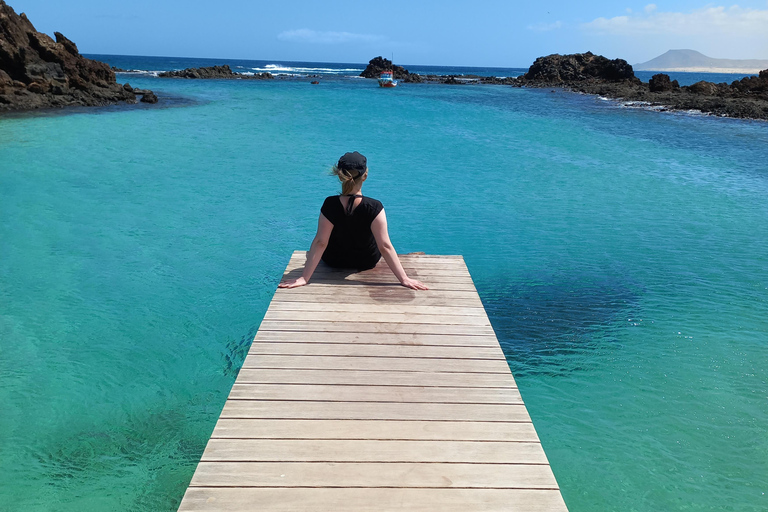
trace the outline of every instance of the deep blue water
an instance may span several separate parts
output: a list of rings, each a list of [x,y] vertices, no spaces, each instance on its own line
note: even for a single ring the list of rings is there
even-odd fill
[[[397,251],[464,255],[571,511],[764,511],[768,470],[768,123],[634,109],[586,95],[495,86],[417,85],[381,91],[374,81],[338,78],[314,87],[302,80],[246,81],[167,80],[137,74],[118,78],[157,91],[161,103],[0,118],[0,436],[0,510],[176,510],[291,252],[310,245],[322,199],[338,189],[327,171],[343,152],[356,149],[367,155],[371,174],[364,192],[383,201]],[[186,59],[131,58],[144,70],[189,67]]]

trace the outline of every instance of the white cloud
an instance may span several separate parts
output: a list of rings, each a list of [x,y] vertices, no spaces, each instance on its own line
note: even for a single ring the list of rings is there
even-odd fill
[[[643,12],[609,18],[602,17],[581,25],[581,28],[592,33],[628,36],[660,34],[685,36],[706,35],[724,35],[740,37],[751,36],[764,36],[768,31],[768,10],[742,8],[736,5],[730,7],[710,6],[688,12],[659,12],[654,4],[648,4]]]
[[[374,43],[386,40],[382,36],[367,34],[358,34],[346,32],[324,31],[318,31],[307,29],[297,29],[282,32],[277,36],[279,40],[283,41],[304,43],[327,44],[368,43]]]
[[[527,29],[532,31],[543,32],[555,30],[560,29],[563,25],[562,21],[557,21],[552,23],[540,23],[529,25],[528,24]]]

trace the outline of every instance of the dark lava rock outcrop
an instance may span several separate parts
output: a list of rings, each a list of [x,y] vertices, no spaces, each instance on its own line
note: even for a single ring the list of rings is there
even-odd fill
[[[136,93],[116,83],[115,73],[107,64],[82,57],[75,44],[60,33],[55,31],[56,40],[36,30],[25,14],[18,14],[2,0],[0,0],[0,110],[23,110],[76,105],[83,106],[102,106],[121,102],[136,103]]]
[[[659,74],[653,75],[649,82],[649,88],[650,92],[665,92],[674,90],[679,89],[679,84],[677,80],[671,81],[669,76],[665,74]]]
[[[537,58],[528,71],[517,80],[543,85],[547,84],[556,85],[572,82],[595,81],[604,81],[615,82],[636,80],[632,66],[622,59],[609,60],[605,57],[588,52],[581,54],[560,55],[556,54]]]
[[[369,78],[379,78],[382,71],[393,70],[393,78],[397,80],[402,80],[406,82],[420,82],[420,78],[411,78],[409,71],[401,66],[393,65],[392,61],[379,56],[370,60],[365,70],[360,75],[360,77]]]
[[[561,87],[574,91],[628,101],[639,102],[666,110],[695,110],[721,116],[768,120],[768,70],[761,71],[758,76],[746,77],[730,84],[701,81],[689,86],[681,86],[665,74],[655,74],[647,84],[635,77],[632,67],[621,59],[611,60],[588,52],[584,54],[562,55],[552,55],[538,58],[525,74],[518,78],[514,85],[524,87]]]
[[[258,74],[248,75],[233,72],[229,65],[220,65],[218,66],[191,68],[175,71],[171,71],[159,73],[158,76],[162,78],[177,78],[200,79],[270,79],[274,78],[272,74],[268,72]]]

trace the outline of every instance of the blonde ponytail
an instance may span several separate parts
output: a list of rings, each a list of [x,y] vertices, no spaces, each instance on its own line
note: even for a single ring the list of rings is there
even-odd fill
[[[367,174],[367,170],[361,175],[354,178],[350,175],[350,171],[339,169],[335,164],[331,171],[332,174],[337,176],[341,183],[342,187],[342,195],[351,195],[362,182],[364,178]]]

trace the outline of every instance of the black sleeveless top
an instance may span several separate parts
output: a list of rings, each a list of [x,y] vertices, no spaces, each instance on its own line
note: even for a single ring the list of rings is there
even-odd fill
[[[340,268],[351,268],[362,270],[373,268],[381,257],[374,237],[371,230],[371,224],[376,217],[383,209],[382,203],[377,200],[363,196],[360,204],[350,213],[345,211],[338,196],[329,196],[321,207],[321,212],[334,226],[326,249],[322,256],[322,260],[330,266]],[[349,196],[348,205],[352,205],[355,197]]]

